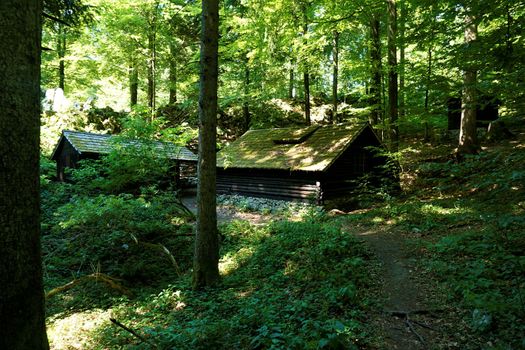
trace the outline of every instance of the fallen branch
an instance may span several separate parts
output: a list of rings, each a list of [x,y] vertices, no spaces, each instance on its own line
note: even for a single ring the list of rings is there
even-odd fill
[[[131,292],[119,284],[116,279],[108,275],[97,272],[89,275],[83,276],[72,281],[64,285],[57,287],[46,293],[46,300],[61,292],[66,291],[85,281],[90,280],[99,281],[103,282],[111,288],[116,290],[122,294],[126,295],[129,297],[133,296]]]
[[[147,339],[142,336],[132,329],[124,325],[117,320],[113,318],[110,318],[110,321],[116,325],[120,327],[133,335],[143,342],[148,344],[155,348],[158,348],[157,345],[156,345]]]

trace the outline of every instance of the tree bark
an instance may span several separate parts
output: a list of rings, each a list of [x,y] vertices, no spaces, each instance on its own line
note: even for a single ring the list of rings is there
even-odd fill
[[[248,59],[246,59],[245,66],[244,88],[243,105],[243,114],[244,124],[243,128],[245,132],[249,129],[251,121],[251,117],[249,109],[249,97],[250,75],[250,70],[248,64]]]
[[[130,99],[130,104],[131,108],[132,108],[137,105],[138,101],[138,70],[135,62],[130,63],[129,73]]]
[[[311,125],[310,108],[310,82],[309,67],[307,62],[305,62],[304,65],[303,83],[304,87],[304,98],[305,120],[307,125]],[[307,44],[306,36],[308,32],[308,24],[307,9],[305,4],[303,11],[303,20],[304,18],[303,26],[303,34],[305,38],[305,47]]]
[[[329,122],[333,123],[338,121],[337,115],[338,107],[338,81],[339,59],[339,32],[334,30],[333,35],[333,53],[332,51],[333,58],[333,71],[332,92],[332,96],[333,112]]]
[[[0,92],[0,283],[0,349],[19,350],[33,349],[38,350],[49,350],[45,328],[45,316],[40,243],[39,162],[40,70],[41,18],[42,9],[40,0],[1,0],[0,5],[0,78],[2,85]]]
[[[57,53],[59,61],[59,88],[65,92],[65,65],[66,43],[66,29],[62,23],[58,23],[58,28],[57,49]]]
[[[370,28],[370,42],[371,77],[370,92],[370,100],[371,108],[370,123],[376,126],[381,119],[381,105],[382,107],[381,98],[381,70],[382,72],[381,55],[380,26],[379,16],[376,12],[371,19]]]
[[[400,13],[400,43],[399,52],[400,50],[399,58],[400,62],[399,63],[399,116],[401,120],[406,115],[405,86],[405,32],[407,12],[407,5],[405,1],[400,3],[401,8]]]
[[[467,62],[463,78],[463,89],[462,108],[458,152],[459,157],[466,154],[476,154],[479,150],[479,146],[477,138],[476,118],[477,96],[476,92],[477,72],[475,68],[471,66],[471,62]],[[466,25],[464,33],[464,40],[466,45],[470,45],[477,40],[477,26],[474,17],[471,15],[467,15],[466,20]]]
[[[159,2],[155,2],[153,11],[151,15],[151,21],[148,26],[150,26],[148,36],[148,52],[149,54],[147,71],[148,69],[148,86],[147,90],[148,100],[148,107],[150,108],[151,116],[152,120],[153,118],[156,106],[156,63],[157,58],[156,45],[157,23],[158,11]]]
[[[397,57],[396,41],[397,29],[397,21],[396,0],[387,0],[388,10],[388,70],[389,82],[388,86],[389,102],[389,118],[390,126],[389,124],[391,150],[395,152],[398,150],[399,137],[398,124],[398,90]]]
[[[431,79],[432,69],[432,46],[429,46],[427,56],[427,74],[425,88],[425,98],[424,105],[425,117],[424,128],[425,126],[424,135],[424,141],[428,141],[430,138],[430,133],[428,120],[429,112],[429,96]]]
[[[305,71],[303,79],[304,81],[304,96],[305,100],[304,104],[305,112],[305,120],[307,125],[311,124],[310,108],[311,110],[310,103],[310,79],[308,69],[308,67],[305,67],[306,71]]]
[[[169,104],[171,105],[177,103],[177,73],[176,48],[173,42],[170,46],[170,57],[169,80]]]
[[[294,94],[294,64],[293,60],[290,60],[289,80],[288,97],[289,99],[293,99],[295,97]]]
[[[216,207],[216,135],[217,113],[218,63],[219,11],[219,0],[202,0],[202,22],[200,64],[201,68],[200,77],[199,116],[200,120],[199,137],[197,215],[197,224],[193,270],[193,289],[200,289],[218,284],[220,278],[218,268],[219,254]]]

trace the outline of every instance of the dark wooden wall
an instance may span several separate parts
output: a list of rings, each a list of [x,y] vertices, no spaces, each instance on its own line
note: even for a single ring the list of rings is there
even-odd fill
[[[237,194],[247,196],[286,200],[304,201],[317,202],[319,193],[318,173],[294,172],[279,170],[245,169],[219,169],[217,171],[217,192],[221,194]]]
[[[369,175],[371,181],[378,181],[378,178],[385,176],[382,166],[386,164],[387,160],[383,155],[378,154],[380,142],[371,130],[367,128],[322,176],[321,187],[323,201],[349,195],[354,191],[365,174]]]
[[[57,179],[60,181],[66,181],[65,172],[65,168],[70,167],[75,167],[80,157],[79,153],[75,150],[67,140],[62,142],[57,159]]]

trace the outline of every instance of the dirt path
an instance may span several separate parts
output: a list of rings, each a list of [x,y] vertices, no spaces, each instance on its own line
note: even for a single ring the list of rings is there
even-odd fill
[[[367,243],[376,255],[382,266],[382,277],[380,291],[381,296],[384,301],[383,310],[379,310],[374,323],[379,329],[384,342],[381,348],[388,349],[402,349],[406,350],[419,349],[430,349],[440,347],[435,344],[437,328],[434,316],[426,314],[430,309],[427,304],[426,294],[421,285],[421,279],[406,253],[406,244],[404,238],[398,235],[383,231],[367,231],[359,233],[354,231],[354,234]],[[405,315],[396,312],[408,312],[408,319]],[[434,331],[425,327],[433,327]]]

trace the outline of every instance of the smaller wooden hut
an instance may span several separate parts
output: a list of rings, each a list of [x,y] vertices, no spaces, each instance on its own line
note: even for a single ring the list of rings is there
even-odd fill
[[[57,162],[57,178],[61,181],[65,181],[65,168],[73,168],[77,167],[78,161],[85,159],[97,159],[102,155],[109,154],[114,148],[117,143],[117,141],[113,135],[64,130],[54,150],[51,159]],[[163,156],[175,163],[177,175],[181,173],[181,166],[186,169],[195,169],[197,158],[195,154],[185,147],[175,145],[171,143],[156,141],[152,141],[149,145],[157,150]],[[125,147],[135,147],[142,143],[137,140],[120,140],[119,144]]]
[[[366,124],[313,126],[302,128],[290,128],[251,130],[247,132],[234,142],[219,152],[217,166],[217,192],[224,194],[239,194],[249,196],[289,200],[314,201],[321,203],[325,201],[351,195],[364,175],[370,175],[370,178],[396,180],[395,174],[384,169],[388,159],[376,151],[384,148],[370,125]]]

